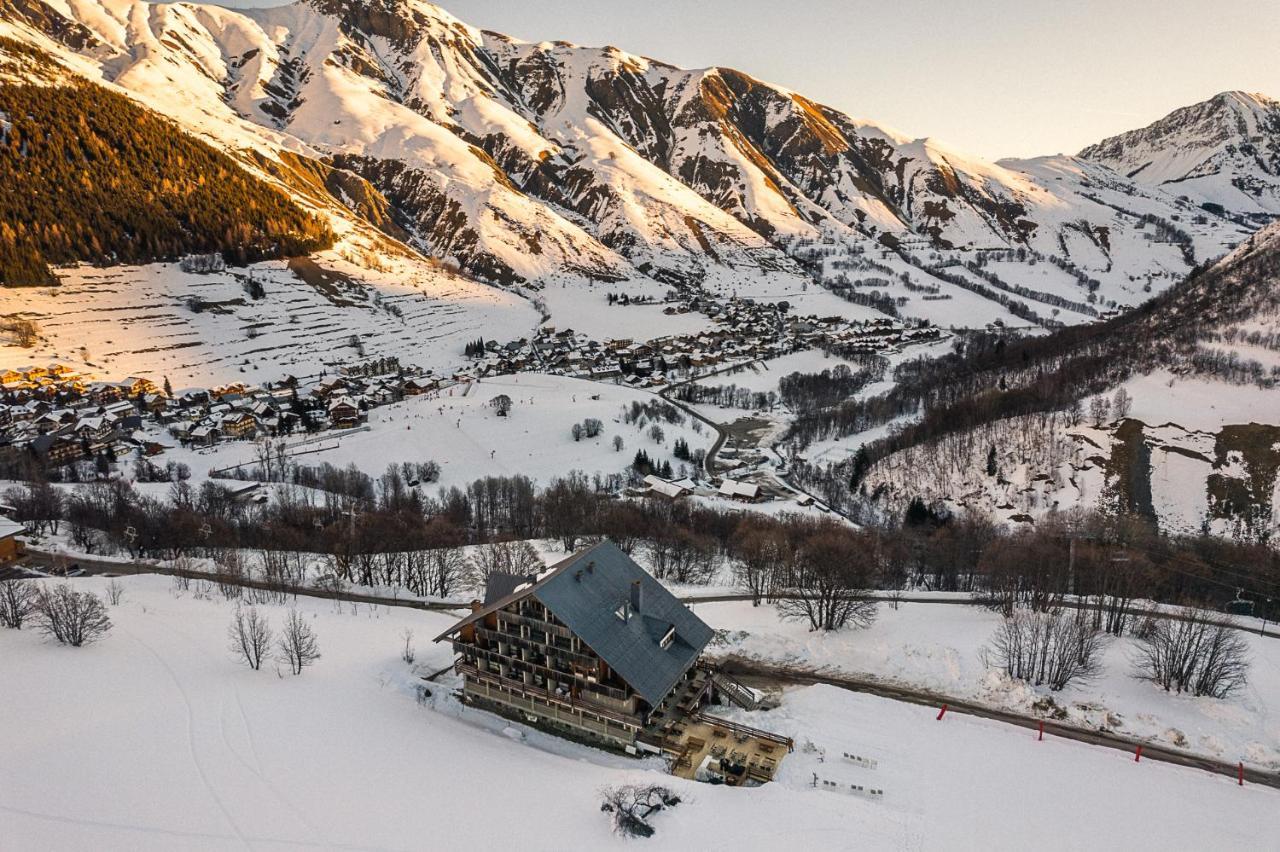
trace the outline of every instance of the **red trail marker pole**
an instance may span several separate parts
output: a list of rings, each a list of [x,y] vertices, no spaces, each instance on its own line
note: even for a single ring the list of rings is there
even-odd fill
[[[1139,762],[1141,757],[1142,751],[1142,746],[1138,745],[1136,748],[1135,758],[1135,762]]]
[[[1042,719],[1039,723],[1038,742],[1043,740],[1044,727],[1044,723]]]
[[[1244,783],[1244,772],[1243,763],[1239,761],[1238,766],[1238,785],[1243,787]]]
[[[949,704],[943,704],[937,717],[937,720],[942,720],[944,715],[947,711]]]

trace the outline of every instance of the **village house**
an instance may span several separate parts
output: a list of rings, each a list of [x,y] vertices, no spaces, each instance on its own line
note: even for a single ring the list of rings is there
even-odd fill
[[[25,556],[25,546],[17,537],[27,531],[22,524],[5,517],[0,517],[0,566],[9,565]]]
[[[328,418],[333,428],[350,428],[358,425],[360,421],[360,410],[353,400],[347,396],[341,396],[331,399],[327,407]]]
[[[115,431],[112,419],[105,416],[89,416],[81,419],[75,426],[73,431],[76,436],[92,445],[107,440]]]
[[[57,466],[64,465],[85,457],[85,448],[83,442],[69,435],[61,434],[47,434],[38,436],[31,440],[28,446],[37,459],[46,466]]]
[[[207,446],[211,446],[217,442],[221,436],[221,434],[217,427],[209,423],[205,423],[196,426],[188,431],[187,436],[191,443]]]
[[[121,389],[125,396],[132,398],[155,393],[160,392],[161,388],[150,379],[143,377],[135,377],[127,377],[120,385]]]
[[[423,379],[412,378],[405,381],[402,387],[403,393],[407,396],[415,396],[423,394],[432,390],[439,385],[437,382]]]
[[[648,494],[669,499],[676,499],[692,492],[690,488],[681,483],[669,481],[651,474],[645,476],[643,480]]]
[[[221,419],[219,428],[222,433],[229,438],[234,439],[248,438],[253,436],[257,429],[257,423],[252,414],[246,411],[236,411],[224,415]]]
[[[722,496],[748,502],[756,502],[760,497],[760,487],[756,484],[739,481],[725,477],[718,489],[718,493]]]

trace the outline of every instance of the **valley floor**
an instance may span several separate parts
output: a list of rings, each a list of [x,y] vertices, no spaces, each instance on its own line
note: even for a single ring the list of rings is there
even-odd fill
[[[225,648],[231,603],[172,589],[167,577],[126,577],[124,601],[110,611],[116,627],[102,643],[79,650],[58,646],[31,631],[0,631],[0,683],[7,685],[0,712],[0,802],[6,849],[100,849],[342,848],[444,849],[516,842],[529,850],[625,847],[599,809],[601,787],[634,782],[667,783],[685,802],[653,819],[657,833],[644,848],[762,850],[789,847],[902,849],[1269,848],[1280,827],[1280,793],[1190,769],[1132,760],[1120,753],[1035,735],[997,723],[952,715],[939,722],[932,710],[823,686],[787,691],[779,708],[741,717],[796,738],[798,749],[783,761],[778,782],[754,789],[711,787],[668,777],[656,761],[641,762],[570,744],[458,705],[445,682],[420,701],[418,677],[399,657],[404,629],[415,631],[419,673],[446,666],[450,651],[427,640],[451,621],[448,615],[301,599],[296,604],[317,630],[324,657],[300,677],[235,664]],[[883,801],[812,787],[815,773],[822,779],[885,789]],[[870,771],[839,759],[843,751],[875,758],[880,767]],[[84,578],[74,585],[100,593],[105,580]],[[264,606],[274,625],[283,621],[284,607]]]
[[[677,470],[682,463],[671,454],[677,438],[684,438],[692,448],[711,446],[713,432],[688,418],[678,425],[658,421],[664,438],[656,441],[649,432],[653,422],[625,424],[620,417],[624,407],[659,402],[653,394],[610,383],[588,381],[547,374],[527,373],[489,378],[453,386],[434,396],[417,396],[371,410],[366,430],[331,430],[311,436],[296,435],[285,440],[299,449],[289,457],[300,465],[353,465],[377,479],[391,463],[435,461],[441,465],[441,481],[426,487],[433,495],[438,487],[464,486],[486,476],[525,475],[543,484],[577,469],[590,476],[623,473],[641,448],[658,463],[669,461]],[[222,442],[211,448],[180,448],[171,436],[156,430],[156,440],[172,448],[157,460],[187,462],[196,478],[205,478],[211,470],[256,462],[258,445],[251,441]],[[600,436],[574,441],[570,427],[588,418],[600,419],[604,427]],[[490,403],[501,394],[513,400],[509,415],[500,417]],[[624,448],[615,451],[612,439],[621,436]]]

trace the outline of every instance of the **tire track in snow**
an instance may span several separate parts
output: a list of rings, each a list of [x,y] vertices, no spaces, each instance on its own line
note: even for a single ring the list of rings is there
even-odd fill
[[[274,781],[267,777],[262,769],[255,745],[251,726],[244,711],[238,688],[234,692],[237,709],[253,759],[252,765],[229,740],[226,728],[227,719],[225,697],[221,703],[219,711],[219,733],[225,747],[241,766],[258,779],[266,790],[293,813],[303,827],[314,834],[316,830],[313,824],[291,799],[282,793]]]

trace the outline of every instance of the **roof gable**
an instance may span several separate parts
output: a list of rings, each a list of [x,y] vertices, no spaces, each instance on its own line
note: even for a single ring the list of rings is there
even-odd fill
[[[713,635],[714,631],[665,588],[611,542],[603,542],[583,552],[531,591],[535,596],[651,705],[657,705],[695,660]],[[630,609],[632,583],[640,583],[640,603],[636,612]],[[664,648],[663,640],[672,627],[676,632]],[[628,615],[625,621],[618,614],[625,604]]]

